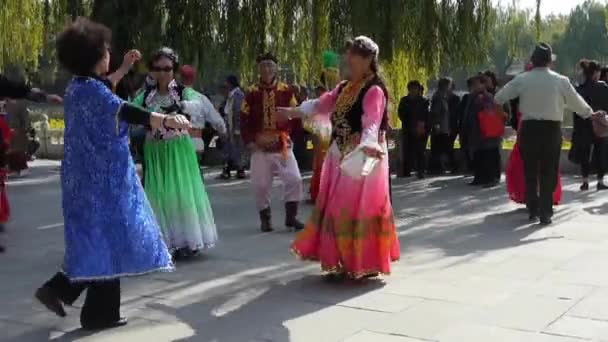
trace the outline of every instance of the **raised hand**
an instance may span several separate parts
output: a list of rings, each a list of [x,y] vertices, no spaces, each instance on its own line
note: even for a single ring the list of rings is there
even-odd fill
[[[142,55],[140,51],[135,49],[133,49],[126,53],[123,59],[123,62],[122,67],[128,69],[130,69],[133,65],[134,64],[142,59]]]

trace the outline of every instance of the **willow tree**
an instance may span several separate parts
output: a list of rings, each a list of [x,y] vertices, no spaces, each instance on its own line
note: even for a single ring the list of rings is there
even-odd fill
[[[41,51],[43,44],[43,31],[42,14],[43,4],[38,0],[2,0],[0,7],[0,71],[6,64],[16,64],[27,68],[29,67],[36,68],[38,64],[38,57]]]
[[[282,67],[282,75],[303,84],[313,85],[321,71],[322,51],[326,49],[341,50],[345,40],[361,34],[370,36],[379,43],[382,69],[394,99],[403,94],[407,80],[418,79],[423,82],[437,73],[441,61],[450,60],[462,65],[471,65],[485,59],[487,54],[491,0],[398,0],[382,1],[360,0],[147,0],[47,0],[46,4],[51,4],[54,21],[43,23],[54,33],[45,38],[49,43],[59,28],[53,26],[64,18],[69,20],[79,15],[88,15],[112,28],[115,55],[120,56],[127,48],[138,47],[147,55],[151,50],[163,45],[170,45],[180,54],[182,62],[197,65],[206,84],[214,86],[220,77],[228,73],[240,74],[246,83],[253,80],[255,73],[255,57],[261,53],[269,50],[279,57]],[[2,35],[1,44],[11,41],[11,49],[3,48],[3,59],[10,52],[12,60],[36,63],[42,40],[40,10],[45,1],[35,0],[3,0],[10,5],[0,7]],[[26,19],[15,22],[6,19],[18,16]],[[23,46],[12,46],[16,42]]]
[[[527,57],[534,46],[536,39],[536,30],[530,14],[528,10],[518,9],[516,1],[513,4],[505,9],[501,8],[497,10],[496,14],[493,19],[492,36],[493,38],[489,50],[489,54],[490,60],[500,77],[504,77],[513,64]]]
[[[159,43],[163,41],[164,35],[163,25],[165,9],[163,0],[147,0],[144,7],[141,1],[133,0],[94,0],[90,6],[90,15],[93,20],[103,23],[111,29],[113,37],[112,42],[113,61],[112,62],[114,68],[122,61],[122,57],[127,50],[134,48],[138,48],[147,56]]]
[[[536,32],[536,36],[537,40],[540,40],[542,32],[542,27],[541,8],[541,0],[536,0],[536,13],[535,18]]]
[[[441,60],[450,60],[462,65],[475,65],[486,60],[489,38],[490,16],[492,9],[491,0],[436,0],[432,1],[400,0],[385,1],[381,3],[365,0],[334,0],[329,14],[332,19],[331,34],[331,41],[334,48],[340,48],[346,38],[362,34],[370,36],[380,44],[380,58],[382,69],[394,102],[404,93],[408,81],[416,79],[424,83],[432,76],[437,75]],[[393,125],[397,121],[393,115]]]

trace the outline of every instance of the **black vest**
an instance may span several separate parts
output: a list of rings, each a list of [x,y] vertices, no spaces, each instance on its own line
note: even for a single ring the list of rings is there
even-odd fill
[[[352,145],[359,143],[353,140],[354,137],[360,137],[363,130],[362,125],[362,117],[364,113],[363,106],[363,101],[366,94],[369,89],[374,86],[380,86],[384,93],[386,103],[380,128],[381,131],[385,131],[388,127],[388,95],[380,78],[376,77],[366,83],[360,92],[351,108],[344,115],[336,112],[331,116],[332,126],[332,141],[336,141],[339,147],[342,152],[347,152]],[[338,93],[338,98],[348,82],[344,82],[339,85]]]

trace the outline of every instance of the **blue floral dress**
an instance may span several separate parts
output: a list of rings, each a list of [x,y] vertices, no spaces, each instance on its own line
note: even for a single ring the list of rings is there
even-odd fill
[[[118,114],[123,102],[108,89],[101,81],[91,78],[78,77],[73,79],[66,90],[65,100],[65,151],[62,166],[62,196],[65,232],[65,256],[63,271],[71,281],[84,281],[105,280],[157,271],[167,271],[173,268],[170,255],[164,242],[158,224],[138,178],[128,145],[128,124],[120,120]]]

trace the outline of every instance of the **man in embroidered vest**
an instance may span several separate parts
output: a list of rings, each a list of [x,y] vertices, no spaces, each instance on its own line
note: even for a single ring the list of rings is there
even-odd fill
[[[276,58],[271,54],[267,53],[257,58],[258,68],[260,79],[257,85],[252,86],[247,92],[242,106],[241,119],[241,133],[244,144],[251,150],[251,178],[261,222],[261,231],[270,233],[273,229],[271,220],[270,199],[273,180],[275,173],[280,177],[284,186],[284,196],[286,215],[285,225],[289,228],[297,231],[303,229],[303,224],[297,219],[298,207],[302,193],[302,180],[298,165],[292,150],[292,143],[290,138],[291,122],[278,122],[276,118],[276,107],[295,107],[297,103],[294,93],[287,85],[277,80],[278,67]]]

